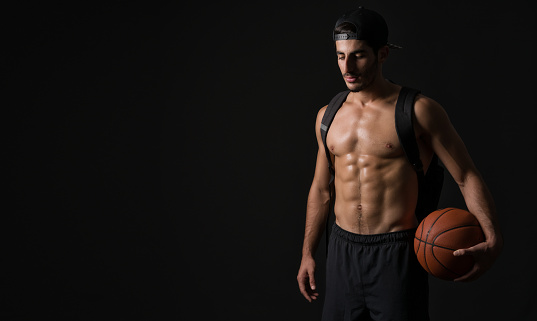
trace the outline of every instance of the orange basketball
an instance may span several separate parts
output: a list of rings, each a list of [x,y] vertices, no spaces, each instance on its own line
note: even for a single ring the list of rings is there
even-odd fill
[[[457,257],[453,255],[454,250],[468,248],[484,241],[485,239],[483,232],[475,216],[466,210],[454,208],[447,208],[435,211],[428,215],[419,225],[416,232],[414,242],[414,250],[421,265],[430,274],[443,280],[452,280],[465,274],[472,268],[474,261],[472,256],[461,256]]]

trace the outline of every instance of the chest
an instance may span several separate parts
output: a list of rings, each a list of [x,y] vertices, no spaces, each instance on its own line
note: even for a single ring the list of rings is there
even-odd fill
[[[370,155],[385,158],[398,157],[405,154],[399,141],[395,127],[394,107],[374,108],[358,108],[344,104],[340,109],[334,118],[327,135],[327,144],[332,154],[339,156],[350,154]]]

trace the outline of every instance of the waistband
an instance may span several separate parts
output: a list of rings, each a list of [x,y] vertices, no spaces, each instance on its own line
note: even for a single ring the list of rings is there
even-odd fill
[[[405,230],[399,231],[380,234],[356,234],[345,230],[340,227],[334,223],[332,229],[332,236],[354,243],[375,245],[373,244],[380,244],[400,242],[407,242],[413,240],[415,234],[416,228]]]

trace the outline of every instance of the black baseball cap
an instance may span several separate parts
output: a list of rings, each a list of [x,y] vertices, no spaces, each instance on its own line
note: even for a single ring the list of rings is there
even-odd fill
[[[372,44],[381,46],[387,44],[389,48],[396,49],[400,49],[401,47],[387,42],[388,36],[388,27],[384,18],[378,13],[360,6],[356,9],[343,14],[337,21],[333,33],[333,41],[355,39],[360,40],[365,40]],[[356,32],[343,33],[335,34],[335,28],[345,22],[349,23],[355,26]]]

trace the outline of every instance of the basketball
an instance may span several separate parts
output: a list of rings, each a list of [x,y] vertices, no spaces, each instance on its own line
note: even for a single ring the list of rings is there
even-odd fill
[[[428,273],[438,278],[446,280],[452,280],[464,275],[473,267],[474,261],[472,256],[461,256],[457,257],[452,254],[455,250],[468,248],[485,241],[484,235],[479,223],[473,214],[465,210],[456,208],[448,208],[435,211],[428,215],[419,225],[416,232],[414,242],[414,250],[421,265]]]

